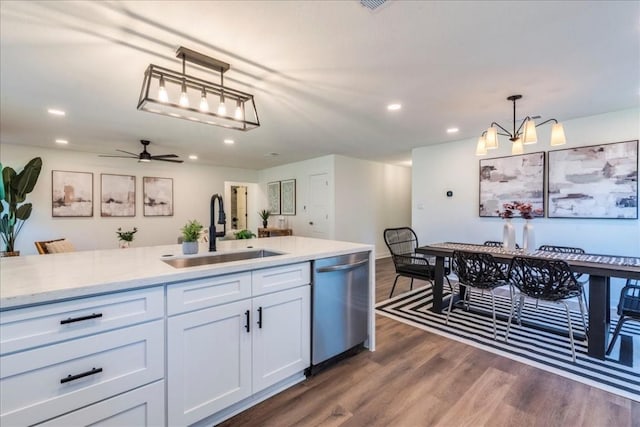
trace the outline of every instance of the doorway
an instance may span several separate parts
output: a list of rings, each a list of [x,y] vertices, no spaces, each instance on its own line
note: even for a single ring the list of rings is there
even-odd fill
[[[231,185],[231,205],[230,209],[231,215],[231,228],[237,230],[243,230],[248,228],[248,208],[247,204],[248,194],[248,190],[246,186],[238,185]]]

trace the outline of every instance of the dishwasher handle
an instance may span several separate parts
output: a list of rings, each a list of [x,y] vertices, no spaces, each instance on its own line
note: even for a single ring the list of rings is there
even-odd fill
[[[317,268],[316,271],[318,273],[341,271],[353,269],[366,264],[370,261],[367,259],[353,263],[337,265],[333,266],[323,267]]]

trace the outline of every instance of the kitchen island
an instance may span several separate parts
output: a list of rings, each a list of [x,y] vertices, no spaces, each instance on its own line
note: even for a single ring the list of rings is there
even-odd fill
[[[311,261],[360,252],[369,252],[369,314],[367,347],[372,351],[375,345],[373,300],[374,272],[373,246],[360,244],[290,236],[261,239],[219,241],[216,255],[261,250],[277,253],[263,257],[180,268],[173,267],[163,260],[200,258],[211,255],[203,243],[197,255],[183,256],[179,245],[92,251],[1,259],[0,270],[0,422],[12,425],[42,424],[47,425],[84,424],[100,421],[146,425],[213,425],[304,379],[304,370],[309,367]]]

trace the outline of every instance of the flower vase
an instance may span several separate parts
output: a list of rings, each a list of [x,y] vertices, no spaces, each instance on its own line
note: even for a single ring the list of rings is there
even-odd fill
[[[128,248],[130,247],[130,243],[129,241],[121,240],[119,242],[119,248]]]
[[[504,249],[509,250],[515,250],[515,230],[511,222],[511,218],[506,218],[503,228],[503,245]]]
[[[526,220],[523,229],[523,249],[528,252],[531,252],[535,250],[535,246],[534,231],[533,226],[529,220]]]

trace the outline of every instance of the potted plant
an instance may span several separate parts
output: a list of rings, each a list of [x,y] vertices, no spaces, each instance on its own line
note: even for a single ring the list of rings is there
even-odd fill
[[[249,230],[245,229],[234,233],[236,239],[250,239],[256,236],[256,235]]]
[[[258,213],[260,217],[262,220],[263,228],[267,228],[268,224],[268,219],[270,216],[270,211],[264,209],[258,212]]]
[[[181,230],[183,237],[182,250],[185,255],[198,253],[198,241],[199,235],[203,228],[203,225],[196,220],[191,220],[186,223]]]
[[[40,157],[36,157],[28,162],[20,173],[16,174],[15,170],[10,167],[1,167],[0,194],[1,198],[0,209],[1,216],[0,221],[0,234],[6,250],[1,255],[8,256],[15,256],[19,255],[19,251],[15,251],[15,241],[25,222],[30,216],[32,212],[32,203],[24,203],[27,195],[33,190],[38,179],[42,166],[42,161]]]
[[[133,230],[128,231],[124,231],[119,227],[116,232],[117,235],[119,240],[119,247],[122,248],[127,248],[131,245],[130,244],[134,239],[134,234],[139,230],[135,227],[134,226]]]

